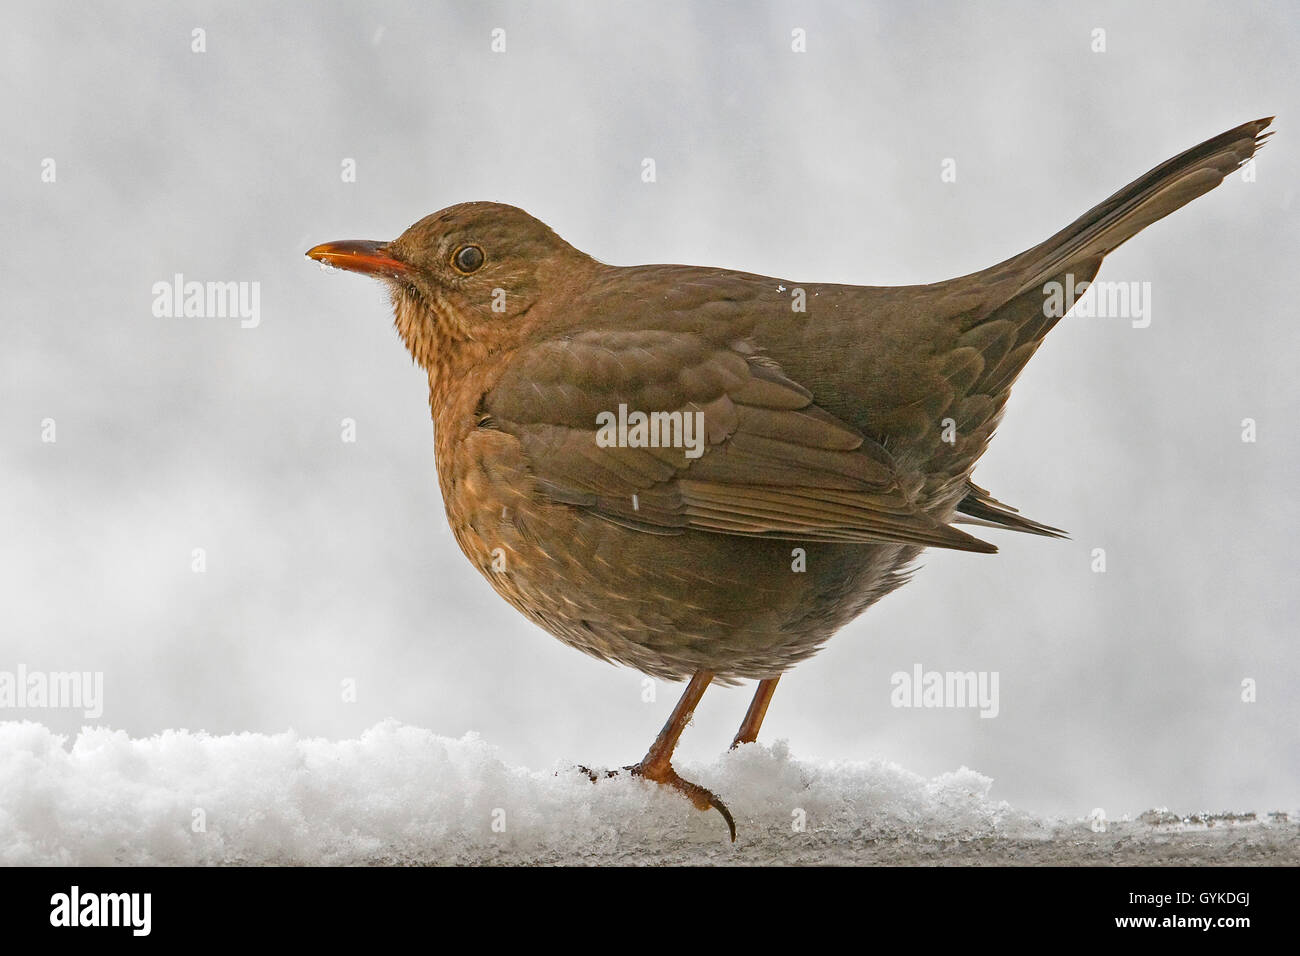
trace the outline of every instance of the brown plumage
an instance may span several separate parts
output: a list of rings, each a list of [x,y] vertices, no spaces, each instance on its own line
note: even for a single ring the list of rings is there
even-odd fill
[[[1062,534],[999,502],[969,480],[1001,417],[1012,383],[1059,318],[1044,308],[1047,284],[1092,281],[1104,256],[1148,225],[1209,190],[1255,153],[1271,120],[1265,118],[1219,135],[1152,170],[1038,246],[979,273],[924,286],[870,287],[795,282],[724,270],[677,265],[617,267],[598,262],[516,207],[467,202],[427,216],[390,243],[331,243],[311,250],[313,258],[385,278],[392,288],[398,332],[429,378],[439,477],[451,527],[463,552],[502,596],[539,625],[579,650],[673,681],[695,674],[700,694],[710,680],[767,679],[766,697],[777,678],[904,579],[908,565],[926,546],[992,553],[991,545],[954,526],[955,521],[1048,535]],[[598,419],[621,408],[648,413],[702,413],[704,441],[697,447],[605,447],[598,440]],[[672,727],[666,755],[653,749],[639,769],[669,783]],[[792,309],[794,290],[802,290],[806,312]],[[696,805],[719,805],[696,792]]]

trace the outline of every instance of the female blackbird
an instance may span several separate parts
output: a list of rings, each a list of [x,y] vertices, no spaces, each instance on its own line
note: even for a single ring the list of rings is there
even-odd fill
[[[978,273],[926,286],[872,287],[793,282],[719,269],[674,265],[619,267],[598,262],[519,209],[487,201],[455,205],[422,219],[392,242],[348,241],[318,245],[306,254],[327,264],[380,277],[390,286],[399,334],[428,375],[439,478],[450,525],[463,552],[504,598],[547,631],[580,650],[666,680],[691,679],[670,720],[634,773],[679,789],[699,807],[721,810],[735,838],[731,815],[716,795],[678,777],[669,763],[676,742],[708,684],[757,678],[760,685],[733,745],[754,740],[779,677],[907,577],[908,566],[926,546],[989,553],[996,548],[954,527],[956,521],[1059,537],[1062,532],[1024,517],[970,481],[1018,374],[1109,253],[1140,230],[1214,187],[1256,153],[1271,117],[1226,131],[1156,167],[1033,249]]]

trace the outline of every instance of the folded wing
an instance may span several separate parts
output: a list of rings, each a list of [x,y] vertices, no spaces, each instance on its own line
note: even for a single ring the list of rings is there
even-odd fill
[[[648,533],[678,534],[687,530],[791,540],[854,543],[886,542],[991,553],[995,547],[927,515],[914,501],[923,479],[903,472],[886,449],[814,403],[812,394],[743,342],[725,346],[679,331],[587,331],[533,345],[516,354],[481,406],[493,425],[517,439],[532,469],[538,494]]]

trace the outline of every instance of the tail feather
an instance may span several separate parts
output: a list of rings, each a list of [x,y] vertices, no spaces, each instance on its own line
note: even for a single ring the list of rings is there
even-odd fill
[[[933,489],[947,488],[955,476],[966,475],[986,449],[1009,395],[1011,387],[1046,335],[1062,317],[1062,310],[1045,308],[1049,282],[1064,286],[1072,276],[1076,290],[1098,273],[1103,257],[1146,227],[1210,190],[1255,155],[1271,133],[1264,132],[1274,118],[1270,117],[1243,124],[1212,138],[1160,164],[1040,244],[981,273],[951,281],[957,284],[973,282],[987,290],[981,307],[953,313],[960,333],[956,344],[977,354],[979,362],[967,360],[963,368],[974,368],[959,396],[964,438],[933,455],[929,462]],[[972,484],[958,505],[959,521],[1059,537],[1065,533],[1026,518]]]
[[[1272,121],[1271,117],[1240,125],[1168,160],[1124,188],[1039,245],[977,275],[988,288],[985,309],[967,311],[957,317],[962,337],[957,342],[979,350],[984,364],[969,386],[966,394],[989,397],[982,419],[967,422],[967,430],[976,431],[993,422],[1005,403],[1010,388],[1043,339],[1061,318],[1063,312],[1045,309],[1048,283],[1064,286],[1072,275],[1077,290],[1096,276],[1105,255],[1149,225],[1217,186],[1227,175],[1251,158],[1270,134],[1263,131]],[[987,444],[988,433],[980,439]]]
[[[1003,503],[992,497],[987,491],[968,480],[966,497],[956,506],[959,514],[954,520],[959,523],[973,524],[1060,538],[1069,537],[1065,531],[1033,520],[1019,513],[1018,509]]]
[[[1164,162],[1084,214],[1074,222],[1039,245],[1003,265],[1012,267],[1020,281],[1010,298],[1032,289],[1041,289],[1045,283],[1071,270],[1074,264],[1096,262],[1148,226],[1219,185],[1226,177],[1253,157],[1272,132],[1264,132],[1274,119],[1270,117],[1243,124],[1212,138]]]

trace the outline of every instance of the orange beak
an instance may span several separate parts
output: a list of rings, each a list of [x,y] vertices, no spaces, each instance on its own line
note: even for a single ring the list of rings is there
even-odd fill
[[[387,243],[370,240],[346,240],[320,244],[307,251],[306,255],[314,260],[341,269],[374,276],[400,278],[408,276],[414,271],[412,266],[392,256],[389,252]]]

